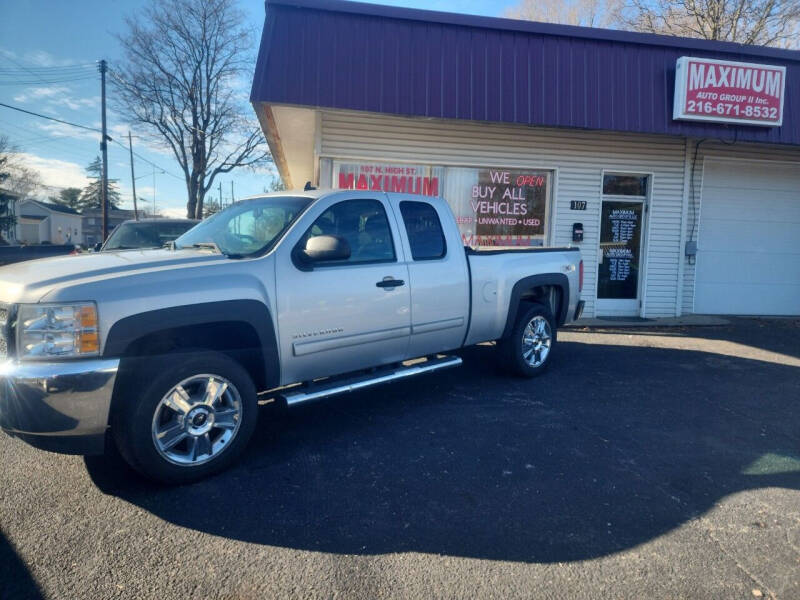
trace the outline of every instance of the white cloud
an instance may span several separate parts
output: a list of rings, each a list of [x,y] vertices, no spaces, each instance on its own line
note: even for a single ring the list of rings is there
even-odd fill
[[[66,86],[55,86],[43,86],[29,87],[25,91],[14,96],[14,100],[19,103],[29,103],[34,102],[38,104],[45,102],[48,109],[47,113],[54,114],[52,107],[62,106],[72,110],[78,110],[84,108],[99,108],[100,100],[99,96],[94,96],[83,98],[75,97],[73,90]]]
[[[78,110],[82,108],[94,108],[98,107],[100,103],[100,97],[81,98],[77,98],[65,95],[58,98],[50,99],[48,102],[53,105],[64,106],[72,110]]]
[[[75,187],[82,188],[88,185],[89,181],[85,174],[83,167],[77,163],[55,159],[51,159],[28,153],[18,153],[21,164],[39,173],[42,179],[42,183],[48,186],[61,187]]]
[[[55,137],[63,137],[75,139],[90,139],[100,142],[100,134],[61,123],[55,122],[48,122],[46,123],[37,123],[37,127]]]
[[[43,50],[37,50],[31,52],[25,53],[22,58],[28,62],[37,66],[44,67],[52,67],[69,66],[75,64],[75,60],[58,58]]]
[[[30,87],[25,91],[13,97],[16,102],[24,103],[33,100],[40,100],[68,92],[69,88],[62,86],[42,86],[38,87]]]
[[[57,58],[53,55],[43,50],[38,50],[27,52],[21,55],[5,48],[0,48],[0,56],[4,56],[11,59],[18,59],[36,67],[57,67],[70,66],[76,64],[76,61],[71,59]]]
[[[175,218],[186,218],[186,207],[168,207],[162,208],[158,208],[159,213],[166,217]]]

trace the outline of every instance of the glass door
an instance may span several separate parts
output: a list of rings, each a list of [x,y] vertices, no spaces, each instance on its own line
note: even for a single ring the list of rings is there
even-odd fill
[[[600,232],[600,239],[596,315],[601,316],[639,316],[641,309],[640,297],[643,277],[642,267],[644,221],[648,190],[648,175],[628,175],[604,174]]]

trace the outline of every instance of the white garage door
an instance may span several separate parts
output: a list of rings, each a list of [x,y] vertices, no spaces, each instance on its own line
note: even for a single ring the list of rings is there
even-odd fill
[[[703,181],[696,276],[695,313],[706,314],[800,315],[800,165],[714,161],[706,160]]]

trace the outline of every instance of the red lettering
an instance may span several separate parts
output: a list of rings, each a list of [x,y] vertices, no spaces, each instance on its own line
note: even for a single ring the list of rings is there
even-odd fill
[[[365,174],[360,174],[356,185],[356,189],[363,190],[364,190],[368,189],[367,180]]]
[[[341,173],[340,171],[339,176],[339,189],[353,189],[354,185],[354,174],[350,173],[350,174]]]
[[[391,181],[390,187],[390,191],[395,192],[406,192],[406,178],[396,176],[392,176]]]
[[[438,178],[423,178],[423,189],[422,194],[426,196],[438,196]]]

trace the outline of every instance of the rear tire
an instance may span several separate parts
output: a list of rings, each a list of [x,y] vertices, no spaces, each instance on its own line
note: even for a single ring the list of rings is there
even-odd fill
[[[516,321],[509,336],[497,341],[498,358],[501,368],[515,375],[528,378],[539,376],[548,368],[557,339],[556,325],[550,309],[544,305],[536,303],[521,307]]]
[[[124,459],[135,469],[147,477],[164,483],[181,484],[199,480],[225,469],[237,459],[247,444],[255,428],[258,414],[256,389],[250,376],[241,365],[226,355],[216,352],[198,350],[174,352],[139,366],[133,376],[126,379],[129,384],[144,383],[141,390],[123,390],[124,395],[112,418],[112,436]]]

